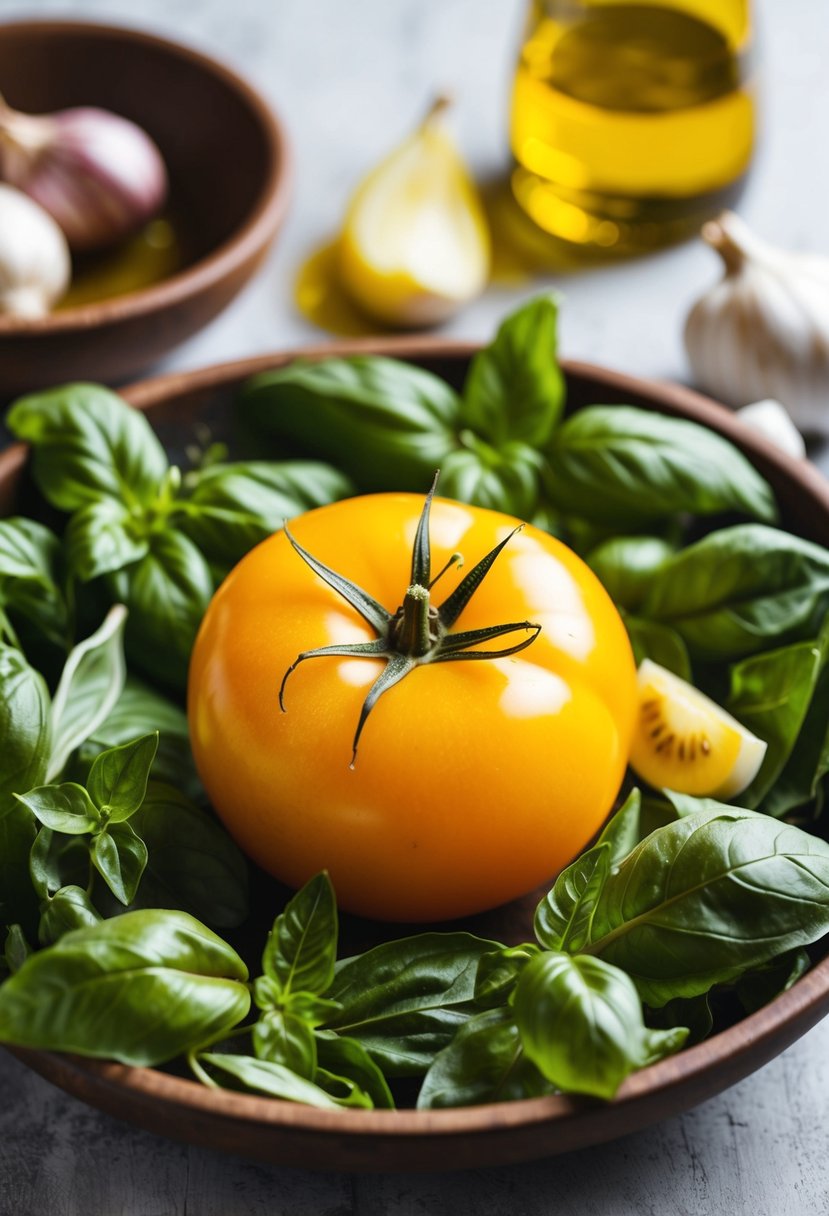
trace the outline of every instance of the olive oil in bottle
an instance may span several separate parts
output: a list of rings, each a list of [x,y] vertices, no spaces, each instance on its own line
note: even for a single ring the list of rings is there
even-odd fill
[[[516,200],[538,226],[563,241],[621,252],[633,252],[687,236],[706,218],[734,200],[749,163],[754,140],[755,101],[749,68],[751,34],[749,0],[677,0],[633,4],[607,0],[534,0],[514,85],[510,142],[517,162],[511,182]]]

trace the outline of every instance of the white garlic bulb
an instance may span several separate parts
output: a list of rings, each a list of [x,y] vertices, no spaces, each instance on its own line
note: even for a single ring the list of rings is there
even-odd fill
[[[762,434],[784,453],[801,460],[806,457],[806,446],[802,436],[795,426],[789,414],[777,400],[766,399],[749,404],[737,411],[737,416],[753,429]]]
[[[73,251],[87,251],[103,248],[127,236],[159,211],[167,195],[167,173],[160,151],[147,134],[131,121],[105,110],[89,107],[68,109],[48,115],[26,115],[13,110],[0,97],[0,179],[24,191],[52,215],[62,229]]]
[[[763,398],[774,398],[786,407],[799,429],[806,432],[829,432],[829,258],[798,254],[776,248],[758,239],[736,215],[726,212],[703,226],[702,237],[720,254],[725,266],[724,277],[698,300],[689,314],[685,329],[685,342],[696,382],[713,396],[736,408]]]
[[[70,281],[71,263],[67,242],[60,228],[47,212],[23,193],[9,186],[0,184],[0,314],[32,319],[44,316],[66,291]]]

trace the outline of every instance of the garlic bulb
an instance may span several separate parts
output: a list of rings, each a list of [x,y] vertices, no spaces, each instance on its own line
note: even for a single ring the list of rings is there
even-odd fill
[[[755,237],[737,216],[727,212],[703,226],[702,237],[722,256],[726,274],[692,308],[685,326],[685,342],[696,381],[712,395],[736,408],[766,397],[782,402],[802,432],[829,431],[829,258],[791,253],[771,246]]]
[[[339,273],[343,287],[367,313],[387,324],[408,327],[434,325],[446,319],[483,290],[489,273],[490,241],[488,226],[478,193],[445,126],[446,98],[439,98],[419,128],[368,175],[351,199],[339,245]]]
[[[799,459],[806,458],[806,446],[802,436],[795,426],[789,414],[779,402],[772,399],[766,399],[753,403],[738,410],[737,415],[742,421],[766,437],[782,451],[789,455]]]
[[[60,226],[73,250],[86,251],[105,247],[128,235],[159,210],[167,194],[167,174],[161,154],[151,139],[136,124],[107,111],[94,108],[69,109],[49,115],[31,116],[12,111],[0,98],[0,178],[24,191],[51,214]]]
[[[9,186],[0,184],[0,314],[32,319],[44,316],[66,291],[70,280],[71,266],[69,251],[65,237],[51,216],[23,193]]]

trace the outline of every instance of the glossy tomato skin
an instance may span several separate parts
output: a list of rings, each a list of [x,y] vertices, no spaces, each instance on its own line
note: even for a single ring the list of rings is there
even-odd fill
[[[529,648],[506,659],[423,664],[380,698],[365,727],[354,769],[349,768],[354,731],[366,691],[382,669],[382,660],[319,657],[301,664],[287,681],[283,714],[276,696],[285,671],[300,652],[332,643],[370,640],[376,634],[354,610],[307,567],[280,532],[253,549],[225,579],[205,616],[191,659],[188,708],[195,762],[215,809],[245,852],[279,879],[296,888],[321,869],[328,868],[342,909],[397,922],[441,920],[473,913],[518,897],[551,877],[590,841],[610,809],[624,774],[636,709],[635,666],[624,625],[599,581],[576,555],[546,534],[528,525],[510,540],[454,627],[460,630],[529,619],[543,628]],[[295,538],[315,557],[363,587],[392,612],[399,606],[409,580],[412,544],[423,499],[411,494],[383,494],[351,499],[309,512],[290,525]],[[499,513],[436,499],[431,512],[432,570],[438,571],[453,551],[463,552],[467,571],[518,523]],[[446,598],[463,575],[452,572],[433,591],[436,604]]]

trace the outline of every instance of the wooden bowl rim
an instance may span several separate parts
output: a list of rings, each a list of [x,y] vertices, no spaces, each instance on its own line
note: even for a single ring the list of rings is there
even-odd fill
[[[560,1095],[441,1110],[325,1110],[268,1097],[208,1089],[196,1081],[145,1068],[51,1052],[15,1050],[20,1059],[60,1085],[68,1081],[131,1094],[142,1101],[160,1101],[176,1111],[236,1120],[250,1127],[307,1132],[353,1142],[379,1137],[392,1140],[474,1136],[553,1124],[569,1117],[590,1118],[589,1114],[626,1106],[632,1113],[640,1102],[693,1081],[703,1082],[724,1065],[731,1063],[734,1080],[752,1071],[751,1059],[759,1066],[829,1012],[829,954],[786,991],[759,1010],[704,1041],[629,1076],[611,1103],[601,1103],[585,1097]],[[389,337],[326,343],[237,360],[190,371],[171,373],[136,383],[122,391],[127,400],[142,411],[185,392],[219,388],[300,357],[319,358],[370,352],[415,360],[468,359],[480,349],[480,343],[418,337]],[[796,483],[829,515],[829,483],[812,464],[790,457],[720,404],[683,386],[633,376],[585,362],[561,360],[562,369],[570,376],[654,402],[715,430],[738,443],[743,450],[775,466],[785,479]],[[17,471],[25,461],[27,446],[18,442],[0,453],[0,479]],[[625,1132],[603,1130],[594,1141]],[[785,1033],[790,1022],[796,1029],[788,1038]]]
[[[263,96],[229,66],[193,47],[129,25],[72,20],[24,19],[0,22],[0,39],[5,31],[46,32],[55,36],[82,37],[121,37],[125,42],[146,45],[192,64],[238,95],[252,114],[263,133],[268,148],[267,173],[253,206],[241,224],[227,239],[191,265],[150,286],[102,300],[51,313],[45,317],[25,320],[0,315],[0,339],[69,333],[146,316],[202,294],[262,249],[283,221],[293,189],[294,155],[283,124]]]

